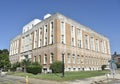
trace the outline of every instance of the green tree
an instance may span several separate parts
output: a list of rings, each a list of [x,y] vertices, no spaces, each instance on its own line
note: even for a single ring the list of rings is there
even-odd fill
[[[17,67],[20,67],[20,64],[21,63],[17,62],[11,65],[11,69],[12,71],[16,71]]]
[[[26,68],[30,63],[31,65],[31,63],[30,59],[24,59],[21,63],[24,69],[24,72],[26,72]]]
[[[51,70],[52,68],[52,72],[55,73],[61,73],[62,71],[62,62],[60,61],[56,61],[52,63],[50,67]]]
[[[118,69],[119,67],[120,69],[120,63],[115,63]]]
[[[6,70],[8,70],[10,67],[9,55],[9,51],[6,49],[2,49],[4,50],[0,50],[0,68],[2,68]]]

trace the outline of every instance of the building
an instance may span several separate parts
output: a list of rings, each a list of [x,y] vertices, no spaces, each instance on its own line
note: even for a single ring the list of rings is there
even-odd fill
[[[10,43],[10,55],[9,55],[11,63],[20,62],[24,59],[27,58],[31,59],[32,62],[36,62],[36,61],[42,64],[43,66],[43,71],[48,71],[49,69],[50,64],[51,64],[56,60],[61,61],[62,59],[62,55],[64,54],[65,71],[70,71],[89,70],[99,70],[101,69],[101,65],[106,64],[108,64],[108,60],[112,59],[111,58],[110,47],[109,39],[108,38],[81,24],[59,13],[56,13],[52,15],[49,14],[45,15],[43,20],[40,20],[36,19],[29,23],[23,27],[23,32],[19,35],[12,39]]]

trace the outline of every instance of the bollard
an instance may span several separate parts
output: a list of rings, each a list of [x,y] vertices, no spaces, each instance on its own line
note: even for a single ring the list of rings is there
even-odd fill
[[[26,84],[28,84],[28,76],[26,76],[25,81],[26,79]]]

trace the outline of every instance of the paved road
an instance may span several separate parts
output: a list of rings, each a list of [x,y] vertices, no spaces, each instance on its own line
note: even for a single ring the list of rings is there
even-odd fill
[[[0,75],[0,84],[8,84],[6,83],[11,84],[25,84],[25,79],[22,77],[10,76],[6,75],[8,76],[6,76],[1,77]]]
[[[25,79],[25,77],[14,76],[8,75],[7,76],[1,77],[0,78],[0,84],[8,84],[6,83],[11,84],[26,84]],[[42,80],[38,79],[28,78],[29,82],[29,84],[66,84],[64,83],[52,81]]]
[[[104,81],[98,84],[108,84],[106,78],[105,74],[104,76],[93,77],[80,80],[71,81],[63,82],[57,82],[44,80],[29,78],[28,81],[29,79],[29,84],[92,84],[90,83],[95,84],[97,84],[94,82],[98,81],[97,82],[101,80]],[[25,81],[25,77],[14,76],[8,75],[7,76],[1,77],[0,78],[0,84],[26,84]],[[114,81],[110,79],[113,79],[111,75],[109,78],[109,84],[120,84],[120,74],[117,74],[115,77],[116,80]]]

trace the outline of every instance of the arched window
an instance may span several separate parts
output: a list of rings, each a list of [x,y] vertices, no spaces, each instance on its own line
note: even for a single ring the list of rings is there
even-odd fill
[[[54,59],[54,54],[52,52],[50,55],[50,63],[53,63]]]
[[[44,58],[44,64],[47,64],[47,55],[45,53]]]

